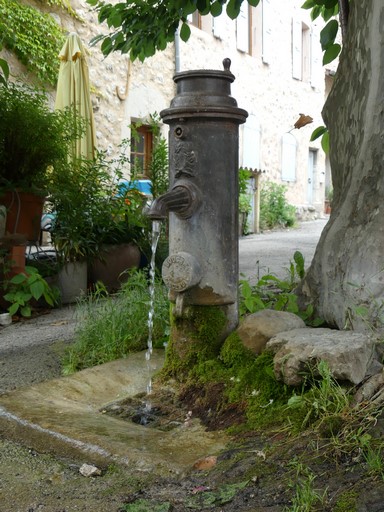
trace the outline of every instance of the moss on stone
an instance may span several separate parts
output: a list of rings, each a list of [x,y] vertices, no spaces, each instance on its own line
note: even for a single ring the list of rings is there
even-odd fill
[[[210,360],[217,358],[223,341],[223,336],[227,321],[226,316],[222,308],[215,306],[188,306],[184,312],[183,317],[176,317],[171,313],[171,326],[170,339],[167,350],[165,365],[162,374],[163,376],[177,378],[178,380],[185,381],[191,373],[195,371],[195,367]]]
[[[341,494],[337,500],[334,507],[334,512],[356,512],[357,508],[356,501],[358,497],[358,493],[352,489]]]

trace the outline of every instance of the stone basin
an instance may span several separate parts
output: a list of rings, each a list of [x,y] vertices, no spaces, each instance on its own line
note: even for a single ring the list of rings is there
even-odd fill
[[[224,434],[206,432],[197,420],[185,422],[167,432],[144,426],[105,414],[103,409],[109,404],[145,392],[150,377],[163,367],[164,351],[154,351],[148,368],[144,352],[133,354],[126,358],[81,371],[73,375],[40,383],[31,387],[9,392],[0,396],[0,430],[3,436],[41,452],[74,459],[82,463],[92,463],[106,466],[112,463],[126,465],[139,471],[154,471],[158,474],[182,474],[200,458],[215,454],[224,448],[228,439]]]

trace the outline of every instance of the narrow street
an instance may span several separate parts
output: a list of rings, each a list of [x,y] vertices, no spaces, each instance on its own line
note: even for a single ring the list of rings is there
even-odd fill
[[[303,255],[305,259],[305,267],[308,268],[311,262],[322,231],[329,218],[312,221],[304,222],[296,228],[279,231],[271,231],[260,234],[255,234],[240,238],[239,246],[239,263],[240,273],[246,276],[251,282],[255,282],[259,278],[268,273],[272,273],[280,278],[285,278],[287,274],[287,270],[292,259],[295,251],[300,251]]]

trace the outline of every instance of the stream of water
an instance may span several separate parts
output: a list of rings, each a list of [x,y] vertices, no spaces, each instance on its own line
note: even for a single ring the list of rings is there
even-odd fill
[[[151,256],[149,277],[150,276],[149,292],[150,296],[150,303],[148,317],[148,337],[146,354],[145,355],[147,363],[149,377],[147,387],[147,394],[149,395],[152,390],[152,383],[150,363],[151,357],[153,350],[153,340],[152,342],[153,332],[154,304],[155,300],[155,260],[157,247],[160,236],[161,226],[161,221],[154,220],[152,224]]]

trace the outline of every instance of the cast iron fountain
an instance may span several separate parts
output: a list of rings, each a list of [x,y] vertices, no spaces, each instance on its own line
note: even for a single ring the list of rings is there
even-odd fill
[[[245,122],[247,115],[245,110],[238,108],[236,100],[231,96],[231,83],[236,79],[230,71],[230,59],[223,59],[224,70],[195,70],[178,73],[174,78],[178,90],[169,108],[160,113],[163,121],[169,125],[170,190],[155,200],[148,214],[154,220],[161,220],[169,216],[169,239],[170,253],[162,268],[162,277],[169,290],[173,319],[170,340],[172,354],[179,360],[187,360],[193,351],[207,350],[207,342],[215,352],[225,338],[238,324],[238,159],[239,125]]]

